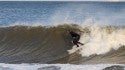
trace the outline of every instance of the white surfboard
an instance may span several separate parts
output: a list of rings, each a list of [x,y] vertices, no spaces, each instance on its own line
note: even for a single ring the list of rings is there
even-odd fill
[[[81,47],[73,46],[73,48],[69,50],[67,50],[69,53],[70,54],[77,52],[80,52],[78,51],[82,50],[82,45]]]

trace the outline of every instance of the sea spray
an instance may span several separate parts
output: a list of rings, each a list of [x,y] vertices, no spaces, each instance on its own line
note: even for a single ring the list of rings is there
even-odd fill
[[[98,55],[107,53],[108,52],[112,49],[116,50],[120,47],[124,45],[125,45],[125,30],[124,28],[120,28],[111,26],[103,26],[105,27],[97,26],[92,26],[88,28],[90,31],[90,33],[86,33],[84,32],[81,37],[80,42],[85,43],[85,45],[79,47],[82,47],[82,50],[78,53],[81,54],[83,56],[89,56],[94,54]],[[83,29],[85,28],[84,26]]]

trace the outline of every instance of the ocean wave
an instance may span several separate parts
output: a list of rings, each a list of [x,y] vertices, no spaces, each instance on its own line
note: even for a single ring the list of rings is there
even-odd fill
[[[19,26],[1,27],[0,30],[0,62],[3,63],[73,63],[77,64],[92,63],[124,63],[124,60],[119,60],[124,58],[123,54],[124,55],[125,54],[123,50],[124,50],[125,38],[125,29],[124,27],[106,26],[81,26],[74,24],[64,24],[66,25],[50,26],[51,27],[43,26],[35,26],[37,27],[29,26]],[[66,31],[71,30],[81,35],[80,42],[84,43],[83,47],[82,45],[80,51],[74,51],[74,53],[70,54],[69,53],[67,50],[71,50],[72,51],[73,44],[71,42],[72,39],[68,32]],[[100,61],[94,61],[97,60],[100,59]]]

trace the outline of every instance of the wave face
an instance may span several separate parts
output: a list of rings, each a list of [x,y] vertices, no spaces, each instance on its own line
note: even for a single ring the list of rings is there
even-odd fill
[[[84,26],[84,27],[76,25],[58,25],[60,26],[46,27],[39,26],[39,27],[20,26],[6,27],[0,28],[0,62],[3,63],[73,63],[77,64],[102,63],[125,63],[124,59],[125,51],[124,53],[125,47],[124,48],[125,42],[125,29],[124,27],[106,26],[103,27],[99,26]],[[81,34],[81,37],[80,42],[84,43],[86,45],[80,46],[82,49],[71,54],[69,54],[68,50],[74,51],[73,45],[71,42],[72,39],[68,33],[67,30],[71,30]]]
[[[71,27],[66,25],[67,26],[63,25],[65,26],[51,27],[34,27],[22,26],[18,26],[10,27],[0,28],[0,62],[9,63],[19,63],[17,62],[26,63],[45,63],[53,61],[61,58],[67,55],[68,54],[67,49],[69,49],[73,46],[72,45],[70,42],[70,38],[68,34],[67,35],[67,30],[70,29],[71,29]],[[76,28],[72,28],[73,30]]]

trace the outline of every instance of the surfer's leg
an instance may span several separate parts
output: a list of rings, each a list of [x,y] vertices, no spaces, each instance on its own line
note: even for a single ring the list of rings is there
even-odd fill
[[[85,45],[83,43],[77,42],[78,44]]]
[[[77,46],[78,48],[79,46],[76,40],[73,40],[73,44]]]
[[[76,45],[78,48],[79,46],[77,42],[76,42],[73,44]]]
[[[84,45],[84,44],[79,42],[80,36],[77,36],[76,39],[77,44],[79,44]]]
[[[80,45],[76,44],[77,47],[80,47],[78,46]]]

